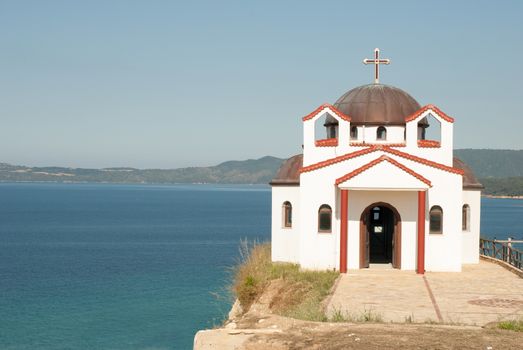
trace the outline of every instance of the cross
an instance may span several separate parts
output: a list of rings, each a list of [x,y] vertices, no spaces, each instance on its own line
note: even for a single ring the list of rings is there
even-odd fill
[[[363,62],[365,64],[374,64],[375,66],[375,78],[374,82],[375,84],[379,84],[379,65],[382,64],[386,64],[386,65],[390,64],[390,59],[380,59],[379,54],[380,51],[379,48],[375,48],[374,53],[374,59],[364,59]]]

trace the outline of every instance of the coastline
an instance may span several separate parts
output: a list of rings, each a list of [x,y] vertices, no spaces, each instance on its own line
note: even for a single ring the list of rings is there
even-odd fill
[[[519,196],[501,195],[494,195],[482,194],[482,197],[489,198],[506,199],[519,199],[519,200],[523,199],[523,196]]]

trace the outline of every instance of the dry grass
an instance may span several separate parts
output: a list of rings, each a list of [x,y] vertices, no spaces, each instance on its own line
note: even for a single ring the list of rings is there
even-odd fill
[[[372,309],[364,309],[364,311],[359,314],[353,314],[345,312],[338,308],[334,308],[331,313],[329,320],[331,322],[340,322],[363,323],[382,323],[383,321],[382,315]],[[405,323],[413,323],[411,321],[409,322]]]
[[[300,271],[299,265],[293,264],[271,263],[271,249],[269,243],[257,244],[250,244],[242,240],[240,250],[241,259],[234,272],[233,292],[239,300],[244,310],[248,310],[252,303],[258,299],[266,289],[272,286],[274,296],[270,304],[271,311],[282,315],[305,320],[326,321],[327,318],[321,304],[329,292],[339,274],[333,271]]]

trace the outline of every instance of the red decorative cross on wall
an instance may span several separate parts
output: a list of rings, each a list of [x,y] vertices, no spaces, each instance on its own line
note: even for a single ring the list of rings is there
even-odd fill
[[[374,53],[374,59],[364,59],[363,62],[365,64],[374,64],[375,66],[375,78],[374,83],[377,84],[379,83],[379,65],[382,64],[386,64],[386,65],[390,64],[390,59],[380,59],[379,54],[380,51],[379,48],[375,48]]]

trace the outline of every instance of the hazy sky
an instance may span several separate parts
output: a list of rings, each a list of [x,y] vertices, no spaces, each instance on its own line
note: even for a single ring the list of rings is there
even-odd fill
[[[225,160],[255,158],[267,155],[287,157],[300,151],[302,131],[301,118],[325,101],[331,103],[352,87],[372,82],[372,68],[361,63],[377,46],[393,64],[382,68],[381,82],[403,88],[422,104],[433,103],[456,119],[454,135],[455,148],[523,148],[523,61],[523,1],[221,1],[12,1],[0,0],[0,161],[16,164],[91,167],[121,166],[170,168],[197,165],[213,165]]]

